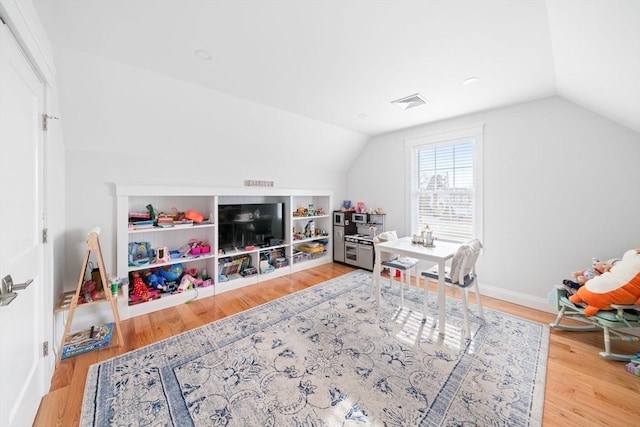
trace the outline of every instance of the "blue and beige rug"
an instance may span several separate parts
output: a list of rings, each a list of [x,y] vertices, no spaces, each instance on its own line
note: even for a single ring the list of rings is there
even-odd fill
[[[368,426],[541,426],[549,335],[547,326],[486,309],[484,323],[472,316],[472,341],[466,341],[458,300],[447,299],[447,324],[445,338],[438,338],[436,296],[430,293],[430,311],[425,322],[421,322],[421,293],[405,295],[405,310],[398,310],[398,287],[384,288],[382,302],[377,306],[371,292],[371,272],[357,271],[163,341],[92,366],[88,373],[81,417],[82,426]]]

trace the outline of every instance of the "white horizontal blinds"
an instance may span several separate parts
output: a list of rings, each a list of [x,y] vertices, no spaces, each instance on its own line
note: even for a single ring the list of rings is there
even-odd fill
[[[474,208],[475,204],[474,161],[474,140],[465,140],[452,143],[420,145],[414,146],[412,156],[413,160],[412,189],[413,204],[417,209],[416,225],[420,231],[428,224],[437,237],[460,241],[471,239],[474,233]]]

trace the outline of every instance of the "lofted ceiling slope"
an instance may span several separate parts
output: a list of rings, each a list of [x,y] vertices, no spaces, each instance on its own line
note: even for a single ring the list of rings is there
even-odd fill
[[[52,44],[125,63],[370,136],[480,111],[552,96],[557,94],[640,133],[640,0],[432,1],[323,1],[111,0],[33,0]],[[429,100],[426,105],[407,110],[398,109],[390,101],[417,93]],[[194,53],[202,49],[212,57],[203,60]],[[470,77],[480,78],[474,85],[462,84]]]

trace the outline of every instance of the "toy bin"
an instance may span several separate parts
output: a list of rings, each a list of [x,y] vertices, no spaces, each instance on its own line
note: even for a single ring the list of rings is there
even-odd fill
[[[205,246],[195,246],[190,249],[189,253],[192,255],[196,255],[207,254],[211,252],[211,247],[207,245]]]

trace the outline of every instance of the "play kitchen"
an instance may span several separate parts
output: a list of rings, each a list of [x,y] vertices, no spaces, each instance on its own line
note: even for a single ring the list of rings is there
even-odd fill
[[[351,265],[360,268],[372,271],[374,264],[374,253],[373,240],[374,236],[384,231],[385,214],[381,213],[365,213],[349,211],[336,211],[333,213],[334,245],[334,261]]]

